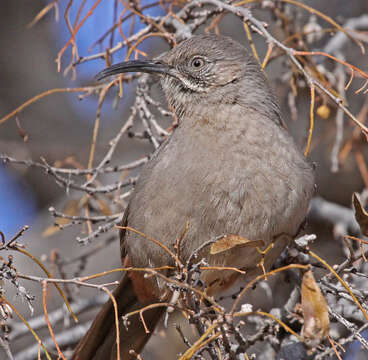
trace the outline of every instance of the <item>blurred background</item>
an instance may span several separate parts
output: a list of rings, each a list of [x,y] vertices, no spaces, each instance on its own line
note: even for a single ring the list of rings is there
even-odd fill
[[[54,9],[31,27],[33,19],[50,1],[1,0],[0,8],[0,117],[4,116],[29,99],[49,89],[87,86],[95,83],[94,75],[107,65],[103,59],[85,62],[75,67],[76,75],[74,80],[71,71],[64,73],[70,54],[70,47],[64,54],[60,73],[55,61],[60,50],[71,37],[63,16],[69,1],[59,1],[59,14],[56,22]],[[74,93],[58,93],[42,98],[14,117],[0,125],[0,153],[21,160],[31,159],[38,162],[43,156],[50,165],[71,158],[77,163],[87,166],[98,102],[98,95],[94,94],[82,100]],[[68,193],[41,169],[14,164],[6,165],[0,164],[0,229],[8,240],[26,224],[30,227],[21,240],[32,254],[40,258],[48,258],[55,249],[66,259],[86,250],[75,241],[81,229],[71,228],[43,238],[42,233],[55,222],[47,209],[52,206],[60,210],[77,197],[75,190]],[[336,109],[331,105],[330,114],[327,118],[316,117],[316,126],[312,142],[311,159],[316,163],[318,195],[330,201],[350,208],[352,192],[364,189],[364,174],[353,155],[348,156],[337,172],[331,171],[331,155],[336,133]],[[304,147],[309,126],[309,90],[299,93],[297,100],[297,121],[292,119],[289,104],[289,87],[278,76],[284,67],[284,60],[273,61],[267,69],[267,73],[280,99],[288,125],[300,145]],[[96,147],[96,164],[108,148],[108,144],[127,118],[133,99],[132,93],[135,83],[124,86],[124,95],[115,110],[112,105],[118,89],[113,88],[103,106],[100,129]],[[78,33],[76,40],[81,58],[99,52],[105,48],[93,43],[110,28],[114,20],[114,7],[118,6],[121,12],[123,5],[120,1],[104,0],[98,6],[98,10],[86,22]],[[342,24],[348,19],[368,14],[368,0],[362,0],[311,0],[303,2],[326,14]],[[126,163],[152,151],[152,146],[146,141],[125,136],[118,146],[114,160],[115,164]],[[307,231],[317,233],[319,237],[319,250],[326,260],[336,263],[343,258],[342,245],[338,242],[333,250],[325,238],[331,239],[331,225],[311,222]],[[83,273],[88,274],[120,266],[120,259],[116,241],[94,257],[92,262],[87,263]],[[248,42],[239,21],[226,15],[220,26],[221,33],[232,36],[248,47]],[[345,60],[367,71],[368,60],[353,43],[347,42],[341,50]],[[362,79],[354,79],[350,89],[347,93],[347,103],[354,114],[360,113],[367,95],[354,93],[361,85]],[[169,47],[162,39],[153,38],[143,42],[139,49],[151,56],[157,55]],[[16,266],[20,272],[41,275],[34,263],[17,255]],[[27,283],[27,288],[37,299],[34,303],[36,314],[40,312],[40,286],[35,283]],[[270,30],[276,38],[279,34],[267,12],[255,11],[256,17],[270,22]],[[262,59],[267,50],[265,41],[254,34],[256,48]],[[103,44],[113,46],[122,40],[117,34],[114,39],[108,36]],[[136,21],[124,23],[125,30],[134,25],[136,31],[146,25]],[[126,49],[114,53],[113,62],[122,61],[126,55]],[[146,12],[152,16],[162,15],[163,11],[160,7],[153,7]],[[61,301],[56,293],[52,293],[53,301],[50,305],[50,310],[60,305]],[[354,128],[350,120],[345,117],[346,134],[350,135]],[[310,13],[305,12],[298,20],[306,24],[310,21]],[[79,7],[73,5],[70,10],[70,18],[75,19]],[[324,37],[316,46],[322,49],[329,37]],[[28,310],[26,304],[19,304],[26,315]],[[31,339],[27,342],[21,342],[20,348],[32,343]],[[364,157],[367,150],[365,145],[361,147]],[[141,1],[142,7],[153,1]],[[157,97],[164,102],[164,97],[159,92]],[[11,299],[18,302],[13,290]],[[318,19],[322,26],[327,26],[322,20]],[[368,25],[364,32],[368,38]],[[93,2],[87,1],[89,9]],[[331,64],[327,63],[326,68],[331,68]],[[203,26],[198,32],[204,32]]]

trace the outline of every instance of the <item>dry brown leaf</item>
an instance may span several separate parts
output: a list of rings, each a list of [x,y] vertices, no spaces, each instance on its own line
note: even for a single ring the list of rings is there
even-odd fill
[[[314,348],[320,344],[328,335],[329,331],[329,322],[328,305],[315,279],[311,270],[309,270],[303,275],[302,286],[302,291],[301,298],[302,302],[301,306],[303,314],[304,322],[302,333],[302,335],[305,340],[308,347]]]
[[[79,214],[80,207],[80,203],[79,200],[71,199],[71,200],[67,202],[62,211],[65,214],[71,216],[75,216]],[[59,227],[55,225],[51,225],[44,230],[42,234],[42,237],[48,237],[57,233],[60,229]],[[59,224],[60,225],[65,225],[71,222],[71,220],[70,219],[62,218],[59,217],[55,219],[55,223]]]
[[[213,255],[229,250],[235,247],[245,247],[243,246],[256,247],[263,246],[265,245],[263,240],[250,240],[245,238],[238,235],[230,234],[226,235],[225,235],[212,244],[210,250],[210,254]]]
[[[359,225],[363,235],[368,236],[368,214],[364,207],[363,206],[360,201],[357,193],[353,193],[353,204],[355,211],[355,218]]]

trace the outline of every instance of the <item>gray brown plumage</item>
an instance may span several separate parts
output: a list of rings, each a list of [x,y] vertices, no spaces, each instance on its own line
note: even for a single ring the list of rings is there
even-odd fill
[[[189,228],[182,241],[181,257],[184,262],[202,244],[210,239],[223,234],[236,234],[251,240],[263,240],[266,245],[275,241],[275,245],[265,258],[266,269],[270,267],[287,244],[287,238],[281,235],[294,236],[305,218],[310,200],[314,190],[314,177],[312,168],[283,126],[278,103],[263,73],[255,59],[241,45],[230,38],[216,35],[192,36],[154,61],[143,60],[117,64],[103,71],[99,78],[129,71],[140,71],[160,74],[162,86],[170,105],[174,108],[180,124],[143,169],[126,213],[124,224],[157,239],[171,249],[189,220]],[[106,306],[76,350],[73,359],[115,359],[114,324],[110,304]],[[131,264],[137,267],[154,267],[174,264],[173,258],[159,247],[131,231],[123,231],[121,238],[122,258],[127,254]],[[200,254],[212,265],[239,267],[248,272],[248,278],[258,270],[257,265],[261,256],[254,247],[243,247],[229,250],[221,254],[210,255],[208,247]],[[126,297],[138,292],[142,284],[134,278],[124,277],[115,293],[119,300],[123,299],[127,303],[120,306],[122,314],[127,312],[132,305]],[[202,281],[212,286],[213,293],[220,291],[234,280],[229,271],[202,271]],[[151,300],[156,302],[168,296],[168,289],[162,281],[152,277],[144,281],[144,287],[153,295]],[[139,321],[135,321],[130,330],[143,346],[148,337]],[[122,359],[128,359],[126,349],[130,347],[141,350],[139,344],[134,347],[123,335],[121,339]],[[146,321],[152,329],[162,313],[158,311],[152,314],[153,321]]]

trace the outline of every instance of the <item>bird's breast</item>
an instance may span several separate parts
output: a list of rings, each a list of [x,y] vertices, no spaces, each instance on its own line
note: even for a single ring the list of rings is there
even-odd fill
[[[236,114],[225,121],[225,125],[218,123],[217,115],[208,119],[208,123],[194,123],[193,118],[180,126],[166,145],[143,170],[134,195],[130,204],[129,225],[158,240],[173,250],[176,240],[183,232],[188,221],[190,227],[183,240],[182,256],[187,259],[199,246],[213,237],[225,234],[237,234],[252,240],[263,239],[267,243],[275,236],[281,233],[295,234],[307,211],[309,201],[313,192],[313,172],[290,136],[276,124],[261,118],[255,119]],[[150,255],[150,265],[160,266],[173,262],[169,255],[163,252],[154,244],[134,234],[129,234],[126,239],[128,250],[137,261],[137,266],[147,266],[147,251]]]

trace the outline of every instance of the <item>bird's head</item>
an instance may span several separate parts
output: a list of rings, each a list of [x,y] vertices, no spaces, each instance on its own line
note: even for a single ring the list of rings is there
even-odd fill
[[[227,104],[237,104],[250,107],[269,95],[273,99],[264,75],[257,62],[241,44],[228,37],[215,35],[198,35],[185,40],[169,51],[163,54],[154,60],[137,60],[118,63],[104,70],[97,75],[98,80],[108,76],[128,72],[143,72],[157,74],[161,76],[161,84],[170,104],[175,110],[179,117],[184,113],[196,107],[200,107],[205,103],[210,105]]]

